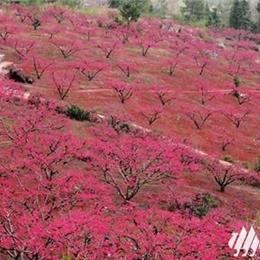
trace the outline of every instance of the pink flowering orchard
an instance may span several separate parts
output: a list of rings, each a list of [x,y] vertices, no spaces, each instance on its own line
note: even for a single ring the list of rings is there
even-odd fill
[[[120,11],[102,7],[91,13],[90,9],[75,9],[57,4],[27,5],[17,4],[0,4],[0,246],[0,260],[42,260],[127,259],[131,260],[198,259],[234,259],[235,250],[229,243],[233,233],[239,233],[243,226],[248,232],[251,225],[260,239],[259,215],[260,209],[260,168],[259,164],[260,148],[260,95],[259,52],[255,49],[259,41],[259,34],[233,29],[202,29],[172,20],[146,16],[126,22],[120,16]],[[256,250],[255,259],[259,258],[260,250]]]

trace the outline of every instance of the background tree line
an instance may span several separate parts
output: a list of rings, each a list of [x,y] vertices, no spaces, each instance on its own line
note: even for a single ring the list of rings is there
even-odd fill
[[[258,0],[256,7],[251,8],[249,2],[246,0],[240,0],[226,1],[223,3],[215,4],[208,0],[183,0],[183,1],[179,9],[179,13],[174,15],[176,18],[187,23],[206,26],[209,27],[230,27],[238,29],[250,30],[254,32],[260,32],[260,0]],[[119,8],[124,17],[126,12],[128,12],[127,16],[136,18],[145,13],[156,15],[162,17],[166,17],[168,12],[167,1],[163,0],[154,1],[150,0],[109,0],[109,6],[112,8]]]
[[[207,0],[182,0],[177,13],[174,14],[174,18],[189,24],[210,27],[231,27],[237,29],[242,29],[260,33],[260,0],[258,0],[257,4],[251,7],[248,0],[233,0],[225,1],[217,0],[219,1]],[[121,16],[120,14],[118,21],[130,23],[137,20],[142,15],[149,15],[158,16],[162,18],[172,16],[172,11],[168,4],[170,0],[108,0],[109,7],[114,8],[119,8]],[[18,2],[22,4],[33,4],[56,3],[66,5],[73,7],[84,7],[85,0],[0,0],[3,2]]]
[[[223,9],[221,11],[221,5],[215,6],[210,6],[208,2],[204,0],[184,0],[184,4],[182,8],[181,7],[181,12],[183,19],[189,22],[205,22],[206,26],[220,27],[221,26],[228,26],[233,28],[238,29],[250,30],[256,32],[260,32],[260,2],[259,0],[255,10],[251,10],[249,2],[246,0],[233,0],[229,9],[228,15],[228,19],[225,20],[222,13]],[[255,18],[252,14],[252,11],[256,14]]]

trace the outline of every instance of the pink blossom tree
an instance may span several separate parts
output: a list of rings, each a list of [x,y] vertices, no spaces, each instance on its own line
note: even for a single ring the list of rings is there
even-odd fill
[[[153,87],[153,91],[154,91],[156,96],[159,100],[160,104],[163,106],[165,106],[169,104],[176,98],[176,94],[169,88],[165,86],[159,85]]]
[[[77,74],[75,70],[70,71],[66,70],[67,71],[58,71],[52,72],[52,81],[56,90],[58,93],[60,99],[63,100],[66,98],[74,87],[77,81]]]
[[[213,59],[217,54],[216,49],[215,49],[213,44],[211,43],[207,43],[203,41],[202,41],[197,40],[192,42],[191,53],[192,56],[195,62],[195,63],[199,70],[199,75],[202,76],[207,68],[213,63]]]
[[[206,108],[199,107],[195,107],[193,108],[188,110],[188,112],[185,112],[186,116],[191,120],[195,127],[199,130],[201,130],[209,119],[213,115],[214,111],[210,109]]]
[[[227,112],[224,113],[225,117],[237,128],[240,128],[242,123],[245,122],[246,118],[249,116],[250,112],[247,108],[246,110],[241,111],[231,110]]]
[[[51,42],[57,49],[61,54],[64,59],[66,59],[74,55],[78,52],[82,51],[83,50],[83,46],[81,41],[77,40],[76,41],[72,40],[59,39],[55,38],[56,39],[52,39]]]
[[[214,160],[214,161],[208,163],[207,168],[207,170],[211,173],[214,178],[215,181],[219,186],[221,192],[225,192],[227,186],[231,185],[232,183],[240,181],[245,180],[246,176],[247,176],[247,172],[240,169],[234,165],[226,162],[219,162],[218,160]]]
[[[126,104],[124,103],[129,100],[133,95],[134,89],[133,83],[127,83],[122,81],[116,80],[115,80],[108,82],[108,83],[115,92],[119,99],[122,104]]]
[[[11,46],[12,46],[15,52],[21,60],[27,57],[32,50],[36,47],[36,43],[34,41],[26,40],[27,39],[22,39],[12,38],[11,42]]]
[[[199,80],[195,82],[195,83],[198,93],[201,105],[205,105],[209,102],[213,100],[216,96],[214,93],[214,89],[212,87],[210,82],[206,80]]]
[[[141,114],[147,121],[150,126],[154,124],[154,123],[160,119],[163,112],[163,106],[159,105],[158,106],[154,106],[151,108],[146,108],[142,109]]]
[[[145,186],[161,180],[166,177],[172,177],[180,172],[180,162],[177,160],[178,154],[174,145],[168,145],[162,141],[153,139],[152,137],[146,136],[140,138],[129,135],[122,135],[113,137],[113,135],[109,134],[111,138],[108,146],[106,140],[100,139],[94,149],[95,154],[96,154],[94,158],[97,169],[103,176],[104,181],[113,187],[119,195],[124,201],[128,201],[134,198],[143,188]]]
[[[17,26],[15,20],[11,20],[9,16],[5,15],[0,15],[0,39],[2,39],[5,44],[10,37],[11,36],[17,34],[20,30],[19,26]]]
[[[133,73],[137,71],[137,67],[136,64],[132,63],[128,61],[129,62],[125,62],[121,61],[122,62],[118,62],[117,66],[122,73],[128,78],[130,78],[131,77]]]
[[[228,148],[230,146],[235,142],[235,137],[233,133],[228,131],[223,127],[218,129],[217,140],[218,138],[217,142],[218,142],[220,146],[222,151],[225,152]]]
[[[76,67],[77,69],[80,73],[82,75],[89,81],[90,81],[94,80],[97,76],[99,74],[106,68],[106,64],[103,62],[90,59],[86,57],[85,59],[77,63]]]
[[[171,44],[170,47],[170,52],[174,54],[171,55],[171,58],[168,58],[165,63],[166,64],[168,68],[168,72],[171,77],[175,72],[178,65],[179,66],[182,61],[183,57],[188,50],[189,50],[189,46],[187,42],[185,37],[179,37],[178,39],[176,35],[174,35],[174,39]]]
[[[37,79],[41,79],[44,74],[54,65],[54,61],[50,60],[38,55],[32,54],[31,56],[25,59],[23,66],[24,67],[31,70],[35,73]]]
[[[98,48],[102,51],[105,56],[105,58],[109,59],[114,52],[120,47],[119,44],[119,42],[117,40],[109,39],[109,41],[107,40],[105,40],[101,42],[100,41],[97,45],[97,49]]]

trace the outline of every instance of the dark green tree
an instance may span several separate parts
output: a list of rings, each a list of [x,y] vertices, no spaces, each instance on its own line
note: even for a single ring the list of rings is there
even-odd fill
[[[257,4],[256,11],[257,9],[258,14],[260,14],[260,0],[259,0]]]
[[[230,18],[229,23],[230,21],[230,27],[237,29],[242,29],[247,30],[251,28],[252,26],[252,22],[250,19],[250,8],[249,4],[247,0],[234,0],[233,4],[231,8],[230,14]]]
[[[186,21],[199,21],[205,18],[206,12],[206,5],[204,1],[205,0],[184,0],[183,3],[184,3],[184,7],[182,7],[181,11],[183,16]]]
[[[130,0],[128,1],[124,1],[120,7],[119,7],[121,15],[125,21],[129,24],[133,21],[137,21],[141,15],[141,10],[139,6],[138,0]]]
[[[122,0],[109,0],[108,4],[109,2],[109,7],[114,8],[119,8],[122,3]]]
[[[260,0],[259,0],[256,7],[257,15],[257,21],[256,28],[258,33],[260,33]]]
[[[229,22],[231,27],[236,28],[234,29],[239,29],[240,25],[240,17],[241,13],[240,6],[240,1],[238,0],[234,0],[233,4],[231,8],[230,15],[230,20]]]
[[[149,0],[123,0],[120,6],[119,7],[120,13],[124,20],[129,24],[134,21],[137,21],[141,15],[142,13],[151,11],[151,4]]]
[[[206,26],[209,27],[214,27],[219,28],[221,26],[221,22],[220,18],[218,14],[217,8],[213,8],[213,9],[208,11],[207,13],[207,17]]]

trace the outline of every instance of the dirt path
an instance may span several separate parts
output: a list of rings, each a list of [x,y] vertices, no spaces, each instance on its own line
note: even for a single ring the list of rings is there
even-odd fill
[[[77,93],[92,93],[113,92],[113,89],[101,88],[97,88],[93,89],[87,89],[74,91]],[[232,91],[229,89],[225,89],[223,90],[211,90],[207,92],[209,93],[229,93]],[[154,90],[137,90],[138,93],[156,93],[156,91]],[[192,90],[188,91],[183,91],[180,93],[198,93],[198,91],[194,90],[195,91]],[[260,93],[260,90],[249,90],[246,92],[251,93]],[[176,93],[176,91],[172,90],[173,91],[170,90],[165,92],[169,93]]]

